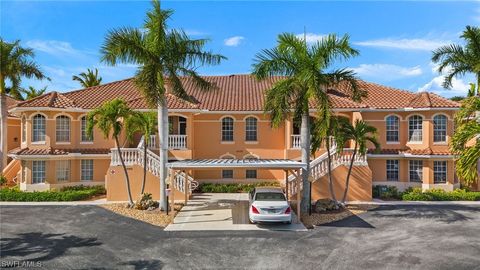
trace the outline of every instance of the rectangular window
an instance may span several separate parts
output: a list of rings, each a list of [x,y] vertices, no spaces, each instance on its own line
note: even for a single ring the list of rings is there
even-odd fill
[[[257,177],[257,170],[246,170],[246,178],[249,179],[256,179]]]
[[[233,133],[234,133],[233,128],[234,121],[233,119],[229,117],[226,117],[222,119],[222,141],[232,141],[234,140]]]
[[[68,181],[70,176],[70,160],[58,160],[60,161],[56,161],[56,173],[57,181]]]
[[[233,170],[222,170],[222,178],[225,179],[232,179],[233,177]]]
[[[423,118],[420,116],[416,115],[409,117],[409,142],[422,142],[423,138]]]
[[[447,130],[447,122],[448,120],[446,116],[442,115],[438,115],[433,118],[434,130],[434,142],[446,142],[447,140],[446,136]]]
[[[410,182],[422,182],[423,180],[423,161],[421,160],[410,160],[409,163],[409,170]]]
[[[386,118],[386,141],[389,142],[398,142],[399,140],[399,118],[396,116],[393,115]]]
[[[397,160],[386,160],[386,171],[387,181],[398,181],[399,179],[399,161]]]
[[[435,184],[440,183],[446,183],[447,179],[447,161],[434,161],[434,182]]]
[[[81,118],[81,141],[84,142],[92,142],[93,140],[93,134],[92,137],[89,137],[86,130],[87,123],[87,119],[85,115],[84,117]]]
[[[93,160],[81,160],[81,180],[84,181],[92,181],[93,179]]]
[[[246,126],[246,141],[257,141],[257,119],[253,117],[248,117],[245,122]]]
[[[44,183],[45,181],[46,162],[43,160],[35,160],[33,161],[32,162],[32,183],[35,184],[40,183]]]
[[[59,142],[69,142],[70,140],[70,118],[62,115],[63,116],[58,116],[56,119],[56,141]]]

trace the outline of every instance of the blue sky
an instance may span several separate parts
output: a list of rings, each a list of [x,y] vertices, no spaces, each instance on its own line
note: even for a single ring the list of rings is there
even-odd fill
[[[425,90],[432,91],[445,96],[464,95],[472,77],[468,76],[454,81],[453,90],[446,90],[441,87],[442,75],[437,73],[430,59],[432,49],[452,42],[461,43],[459,36],[466,25],[480,25],[480,2],[403,2],[343,1],[339,2],[257,1],[234,2],[230,1],[195,2],[179,1],[162,2],[162,7],[176,10],[169,25],[173,28],[182,28],[194,38],[211,38],[207,48],[227,56],[228,60],[217,66],[199,68],[202,74],[214,75],[250,72],[252,60],[258,51],[275,46],[277,35],[282,32],[302,34],[306,28],[307,40],[312,41],[328,33],[349,34],[354,47],[361,51],[361,55],[339,65],[354,69],[362,79],[415,92]],[[110,67],[100,63],[100,48],[108,30],[123,26],[141,27],[145,13],[150,7],[149,1],[0,1],[1,37],[9,41],[20,39],[24,46],[32,47],[36,53],[36,60],[52,81],[24,80],[23,85],[39,87],[48,86],[48,90],[67,91],[80,88],[78,83],[71,80],[72,75],[77,74],[89,68],[97,68],[105,83],[133,76],[136,67],[131,65]]]

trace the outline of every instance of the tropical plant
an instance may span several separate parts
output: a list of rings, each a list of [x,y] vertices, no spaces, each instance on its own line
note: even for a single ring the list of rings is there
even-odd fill
[[[47,86],[44,87],[40,89],[37,89],[31,86],[29,86],[28,89],[23,89],[23,87],[20,91],[25,95],[24,99],[27,100],[29,100],[37,97],[42,95],[46,92],[47,88]]]
[[[41,79],[47,78],[36,63],[31,58],[35,57],[33,50],[29,48],[24,48],[20,46],[20,41],[16,41],[11,43],[6,42],[0,37],[0,124],[0,172],[2,171],[7,161],[6,149],[7,127],[7,113],[6,95],[8,91],[11,96],[17,97],[22,95],[19,92],[22,77]],[[10,84],[7,88],[7,80]]]
[[[110,65],[115,65],[119,63],[132,63],[139,66],[135,76],[134,82],[146,98],[150,106],[158,108],[158,114],[159,122],[158,129],[160,149],[160,209],[165,210],[167,206],[165,181],[167,176],[168,148],[168,110],[166,100],[167,87],[168,93],[188,101],[194,101],[185,90],[181,76],[187,77],[194,85],[203,90],[215,89],[215,85],[209,82],[197,74],[196,70],[198,66],[208,64],[219,64],[225,57],[202,50],[208,40],[204,39],[190,39],[182,29],[168,29],[167,20],[173,15],[173,10],[162,10],[158,0],[153,0],[152,4],[153,8],[148,13],[142,28],[123,27],[109,32],[101,49],[102,61]]]
[[[373,144],[376,150],[380,149],[380,144],[377,139],[377,130],[375,127],[368,125],[368,123],[363,120],[357,119],[353,125],[348,121],[343,121],[340,126],[338,134],[336,138],[338,145],[342,146],[349,141],[352,141],[354,144],[353,151],[350,162],[348,172],[346,178],[346,182],[344,192],[341,201],[342,204],[345,204],[349,187],[350,178],[356,155],[358,154],[363,156],[366,155],[368,149],[367,146],[367,142]],[[342,147],[338,147],[336,151],[340,152],[342,151]]]
[[[72,76],[72,80],[77,81],[79,82],[82,87],[86,88],[99,85],[101,84],[102,79],[103,78],[98,75],[98,70],[96,67],[95,70],[87,69],[87,73],[83,72],[78,75],[79,76],[76,75]]]
[[[456,163],[456,171],[458,176],[468,185],[478,181],[478,162],[480,158],[480,97],[476,96],[472,96],[462,101],[462,105],[460,111],[455,116],[456,130],[452,138],[451,144],[450,146],[453,152],[458,155]]]
[[[109,138],[111,136],[115,141],[118,154],[121,163],[124,171],[126,185],[129,203],[130,206],[133,206],[133,202],[130,187],[129,175],[122,155],[119,139],[119,137],[124,127],[124,122],[132,115],[132,110],[127,105],[125,101],[121,99],[113,99],[113,100],[105,102],[102,106],[90,112],[87,116],[87,124],[86,131],[90,138],[93,134],[94,127],[97,127],[103,134],[105,138]]]
[[[480,28],[473,26],[466,26],[466,28],[460,37],[465,41],[465,45],[453,44],[443,46],[433,51],[432,61],[435,63],[439,63],[438,70],[440,72],[447,71],[443,85],[446,88],[451,88],[453,78],[464,75],[467,73],[472,73],[475,75],[477,83],[477,95],[480,96],[480,92],[478,88],[480,85]]]
[[[334,87],[341,82],[345,82],[352,96],[356,100],[360,99],[363,94],[358,88],[353,71],[344,69],[326,70],[337,64],[335,60],[342,60],[358,55],[358,51],[352,48],[349,43],[349,35],[340,38],[335,35],[329,35],[309,46],[305,39],[301,39],[290,33],[283,33],[278,36],[276,48],[264,50],[256,55],[253,66],[253,74],[257,79],[262,80],[276,76],[281,76],[266,93],[265,111],[270,113],[272,126],[277,127],[288,117],[293,113],[294,122],[301,123],[301,144],[302,162],[308,165],[302,170],[303,192],[301,207],[302,212],[308,211],[310,203],[309,169],[310,157],[310,126],[309,115],[311,102],[315,103],[318,114],[322,115],[325,119],[329,119],[331,114],[331,106],[327,92],[329,88]]]
[[[148,146],[151,139],[150,135],[154,135],[157,129],[158,121],[156,112],[133,112],[131,116],[127,120],[125,125],[127,133],[127,137],[129,141],[133,141],[133,138],[136,133],[140,133],[144,136],[143,147],[143,158],[144,162],[143,171],[143,178],[141,190],[140,194],[143,196],[146,182],[147,170],[147,158]]]

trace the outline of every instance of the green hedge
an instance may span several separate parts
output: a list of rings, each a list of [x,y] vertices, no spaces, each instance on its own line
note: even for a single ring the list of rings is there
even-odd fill
[[[398,191],[398,189],[394,186],[389,186],[377,185],[372,187],[372,196],[375,198],[379,198],[385,200],[401,200],[402,198],[402,192]]]
[[[476,192],[468,191],[464,189],[457,189],[453,191],[447,192],[441,189],[433,189],[423,192],[422,192],[421,188],[410,188],[405,191],[402,196],[402,199],[406,201],[480,201],[480,192]]]
[[[103,186],[73,186],[71,187],[66,187],[59,191],[25,192],[21,191],[17,188],[7,188],[0,190],[0,201],[21,201],[25,202],[30,201],[74,201],[85,200],[97,195],[107,194]]]
[[[255,188],[255,187],[268,186],[279,186],[279,183],[275,182],[262,182],[258,183],[244,184],[238,183],[224,184],[208,183],[204,183],[200,184],[197,190],[198,192],[207,193],[232,193],[249,192]]]

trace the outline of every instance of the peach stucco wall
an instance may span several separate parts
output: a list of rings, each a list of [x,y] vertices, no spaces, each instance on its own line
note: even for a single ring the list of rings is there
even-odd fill
[[[347,201],[370,201],[372,198],[372,191],[371,186],[372,172],[368,166],[358,166],[353,168],[350,180],[349,189],[347,196]],[[338,200],[342,198],[345,187],[346,177],[349,168],[345,166],[338,166],[332,173],[334,191],[335,195]],[[327,174],[312,184],[312,200],[316,200],[324,198],[331,198],[331,195],[329,191],[329,179]]]

